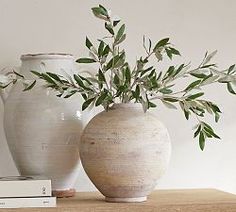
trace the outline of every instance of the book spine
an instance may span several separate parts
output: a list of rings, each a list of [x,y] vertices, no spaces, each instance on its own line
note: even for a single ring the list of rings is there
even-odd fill
[[[33,181],[0,181],[0,198],[4,198],[21,197],[47,197],[51,196],[52,192],[51,185],[51,180],[37,180]]]
[[[56,197],[43,197],[39,198],[4,198],[0,199],[0,208],[19,208],[36,207],[56,207]]]

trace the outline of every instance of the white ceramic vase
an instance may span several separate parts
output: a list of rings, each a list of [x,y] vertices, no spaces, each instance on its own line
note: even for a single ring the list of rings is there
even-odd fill
[[[106,197],[106,201],[115,202],[138,202],[145,201],[147,197],[155,187],[158,181],[162,176],[167,168],[171,152],[171,145],[167,129],[154,115],[148,112],[144,113],[140,104],[116,104],[109,112],[104,111],[95,116],[88,124],[83,132],[80,144],[80,154],[82,164],[88,176],[100,192]]]
[[[4,104],[4,127],[7,140],[9,147],[16,165],[21,175],[45,175],[52,179],[52,188],[56,196],[72,196],[75,191],[73,188],[78,174],[80,162],[78,150],[78,144],[82,128],[81,106],[78,96],[67,99],[57,97],[53,91],[43,88],[39,81],[31,91],[23,92],[21,83],[17,83],[11,90],[7,98],[5,93],[2,95]],[[30,70],[36,70],[42,72],[54,72],[58,74],[73,73],[75,72],[74,56],[67,54],[36,54],[34,55],[25,55],[21,56],[22,64],[19,71],[28,79],[33,79],[34,77]]]

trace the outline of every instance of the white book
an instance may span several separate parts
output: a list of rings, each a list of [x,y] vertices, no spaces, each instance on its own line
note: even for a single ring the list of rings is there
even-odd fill
[[[51,180],[44,178],[46,177],[36,176],[12,176],[8,177],[0,177],[0,198],[23,197],[48,197],[52,195]]]
[[[0,201],[0,208],[23,208],[40,207],[56,207],[56,197],[41,197],[37,198],[1,198]]]

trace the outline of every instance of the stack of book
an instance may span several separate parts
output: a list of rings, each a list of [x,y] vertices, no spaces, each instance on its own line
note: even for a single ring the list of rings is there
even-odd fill
[[[56,198],[52,196],[51,180],[43,177],[37,176],[12,176],[10,177],[0,177],[0,208],[14,208],[37,207],[56,207]]]

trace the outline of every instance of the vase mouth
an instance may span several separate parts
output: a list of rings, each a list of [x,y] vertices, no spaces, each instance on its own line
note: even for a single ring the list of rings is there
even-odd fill
[[[24,60],[44,59],[73,59],[74,61],[74,56],[72,54],[64,53],[37,53],[35,54],[25,54],[21,55],[21,58],[19,58],[23,61]]]
[[[130,102],[128,103],[115,103],[113,106],[113,108],[135,108],[142,109],[142,107],[141,103],[134,103]]]

